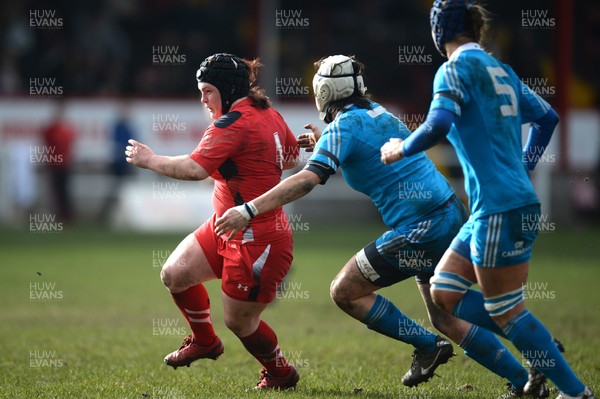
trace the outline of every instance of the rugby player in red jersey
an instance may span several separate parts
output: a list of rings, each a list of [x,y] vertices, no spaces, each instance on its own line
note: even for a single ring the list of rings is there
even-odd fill
[[[276,334],[259,316],[274,298],[277,288],[289,270],[293,257],[292,235],[290,229],[278,229],[276,224],[288,221],[281,207],[257,216],[232,240],[225,240],[214,233],[214,221],[229,208],[249,202],[278,184],[283,170],[294,167],[298,161],[299,148],[295,137],[279,113],[272,108],[270,101],[261,89],[254,85],[260,62],[222,53],[213,55],[203,61],[196,74],[202,102],[214,121],[207,129],[196,149],[190,155],[172,156],[158,156],[147,146],[132,139],[126,149],[127,161],[141,168],[149,169],[161,175],[182,180],[202,180],[211,177],[215,180],[213,199],[214,215],[180,243],[167,260],[161,272],[161,278],[191,328],[192,334],[185,339],[181,348],[166,356],[164,362],[172,367],[189,366],[191,362],[203,358],[217,359],[223,352],[223,345],[213,328],[210,313],[210,299],[202,282],[221,278],[225,325],[241,340],[244,346],[264,367],[257,389],[279,389],[294,388],[299,378],[297,370],[285,360],[279,347]]]

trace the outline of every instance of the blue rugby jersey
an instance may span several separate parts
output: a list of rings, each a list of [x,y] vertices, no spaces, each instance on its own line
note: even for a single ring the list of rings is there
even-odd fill
[[[322,184],[341,168],[343,177],[352,188],[368,196],[377,207],[386,225],[391,228],[415,223],[423,219],[427,214],[445,203],[454,193],[446,179],[436,168],[424,152],[389,165],[383,164],[380,159],[380,147],[391,138],[406,138],[410,133],[409,129],[397,118],[380,105],[373,102],[370,110],[351,106],[340,114],[327,126],[315,147],[314,151],[305,168],[319,175]]]
[[[455,148],[465,176],[465,189],[468,194],[471,213],[476,217],[498,213],[539,202],[522,159],[521,124],[538,120],[548,112],[550,105],[521,82],[513,70],[484,51],[475,43],[468,43],[459,47],[437,71],[434,81],[434,97],[429,109],[444,108],[458,115],[447,137]]]

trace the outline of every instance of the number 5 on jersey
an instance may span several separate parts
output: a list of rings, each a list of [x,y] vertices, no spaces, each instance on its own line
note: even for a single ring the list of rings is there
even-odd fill
[[[512,86],[508,84],[502,83],[497,79],[500,78],[509,77],[505,70],[500,67],[489,67],[488,65],[487,70],[493,82],[495,90],[498,95],[509,95],[509,104],[500,105],[500,109],[502,116],[518,116],[517,102],[516,94]]]

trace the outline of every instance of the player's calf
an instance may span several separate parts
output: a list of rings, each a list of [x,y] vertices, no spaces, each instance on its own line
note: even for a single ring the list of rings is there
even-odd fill
[[[434,328],[441,332],[443,334],[456,342],[461,342],[458,338],[462,338],[464,334],[463,330],[466,323],[456,318],[449,313],[430,302],[427,305],[427,310],[429,319]]]

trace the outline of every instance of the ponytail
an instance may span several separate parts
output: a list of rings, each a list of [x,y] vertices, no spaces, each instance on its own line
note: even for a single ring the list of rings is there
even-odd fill
[[[258,69],[262,66],[259,59],[257,58],[252,60],[244,59],[241,60],[248,66],[249,72],[250,91],[248,97],[251,101],[253,106],[262,110],[270,108],[272,104],[271,101],[263,89],[256,85],[255,85],[257,78],[258,73]]]

